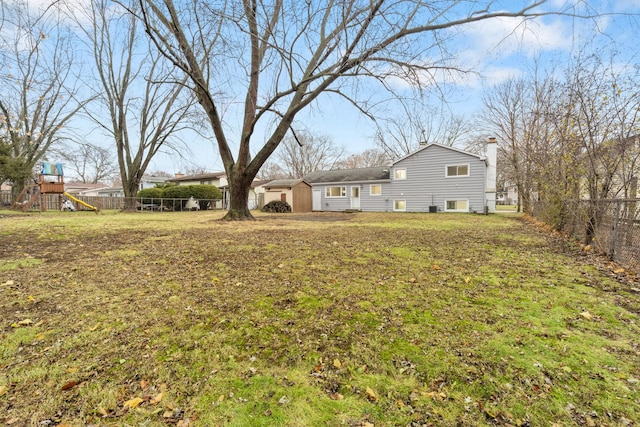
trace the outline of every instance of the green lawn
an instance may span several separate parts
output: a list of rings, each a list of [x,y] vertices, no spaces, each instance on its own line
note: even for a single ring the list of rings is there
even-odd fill
[[[258,214],[258,222],[222,223],[218,212],[99,214],[77,212],[5,216],[0,211],[0,422],[8,425],[251,426],[472,426],[479,425],[560,426],[583,425],[631,426],[640,416],[640,336],[638,295],[605,276],[568,248],[512,215],[428,214]]]

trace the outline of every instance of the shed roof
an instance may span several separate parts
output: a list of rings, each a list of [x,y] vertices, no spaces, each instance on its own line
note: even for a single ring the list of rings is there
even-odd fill
[[[381,167],[376,167],[352,169],[345,169],[313,172],[305,176],[304,180],[310,183],[346,182],[374,181],[381,180],[388,180],[390,177],[390,166],[379,166]]]
[[[274,188],[293,187],[302,182],[306,184],[305,180],[301,179],[278,179],[280,180],[275,180],[271,181],[264,185],[265,188]]]

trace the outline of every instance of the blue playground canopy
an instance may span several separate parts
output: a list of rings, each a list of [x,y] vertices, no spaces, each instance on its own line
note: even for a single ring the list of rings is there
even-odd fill
[[[42,165],[42,169],[41,173],[42,175],[46,175],[63,176],[63,171],[62,164],[60,163],[43,162]]]

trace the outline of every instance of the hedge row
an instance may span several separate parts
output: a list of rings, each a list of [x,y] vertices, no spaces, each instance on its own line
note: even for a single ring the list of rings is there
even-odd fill
[[[202,209],[206,209],[205,205],[207,200],[217,200],[222,199],[222,194],[218,187],[211,185],[195,185],[177,186],[173,185],[171,186],[141,189],[137,194],[139,202],[145,204],[154,203],[158,204],[160,199],[183,199],[180,203],[183,208],[188,199],[193,198],[200,201],[200,205]],[[168,205],[163,202],[166,206],[176,210],[179,206],[172,206],[176,204],[168,201]]]

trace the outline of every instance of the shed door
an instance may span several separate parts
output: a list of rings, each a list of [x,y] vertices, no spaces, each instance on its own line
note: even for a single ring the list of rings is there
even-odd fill
[[[360,187],[358,186],[353,186],[355,187],[351,187],[351,208],[354,209],[360,209]]]
[[[313,190],[312,206],[312,210],[315,211],[321,211],[322,209],[321,203],[322,197],[322,190]]]

